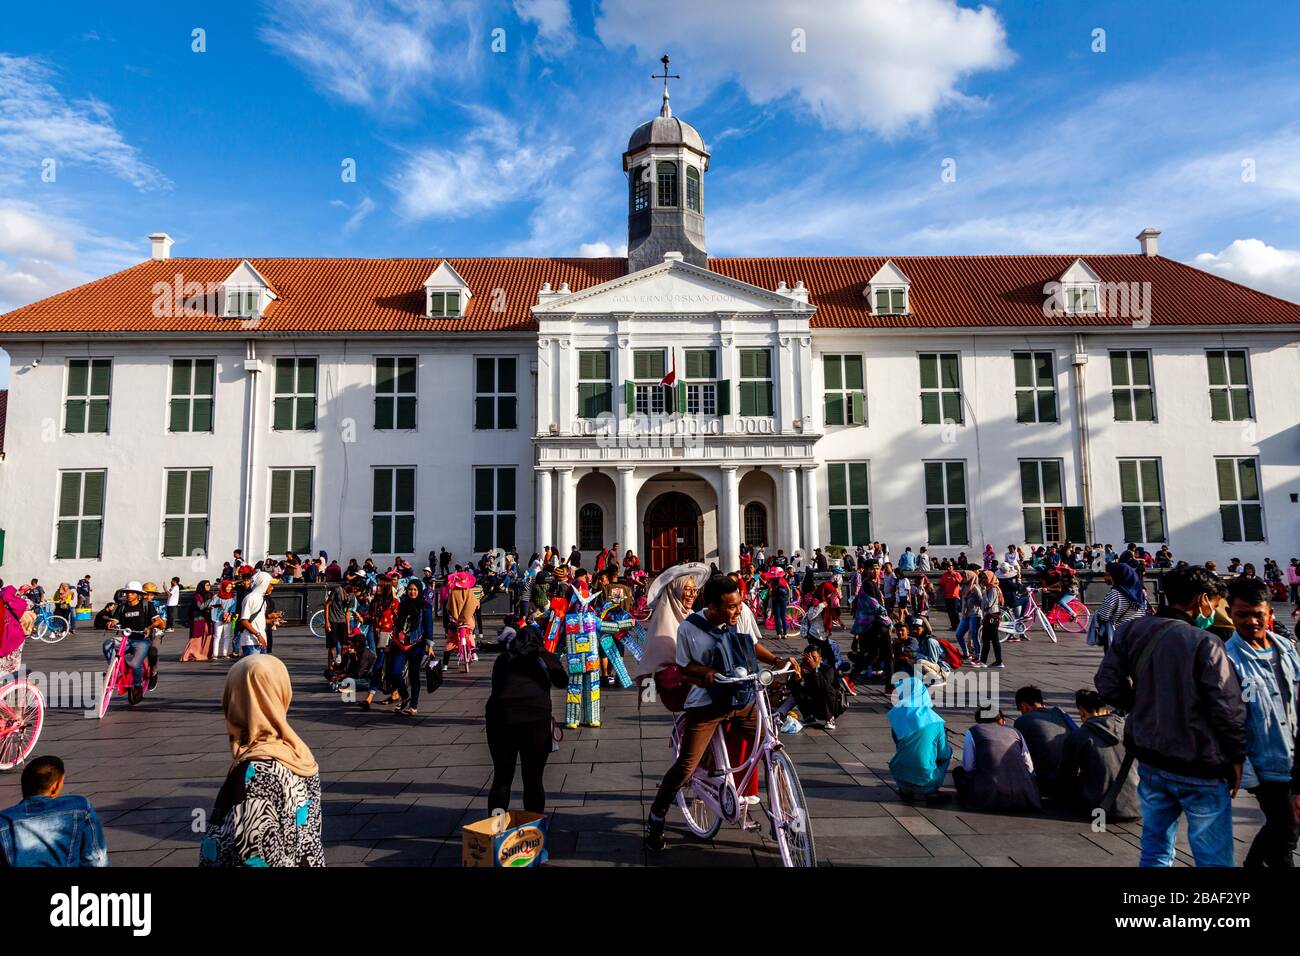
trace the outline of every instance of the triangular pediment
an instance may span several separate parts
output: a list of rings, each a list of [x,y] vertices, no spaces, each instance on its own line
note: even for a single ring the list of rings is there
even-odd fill
[[[567,295],[549,297],[533,309],[536,314],[592,314],[615,313],[661,314],[722,313],[757,313],[777,311],[812,313],[816,307],[792,297],[724,276],[679,260],[670,260],[638,272]],[[800,277],[790,276],[792,282]]]
[[[910,280],[891,260],[887,260],[869,280],[870,286],[885,286],[910,285]]]
[[[223,287],[240,288],[250,288],[259,287],[267,291],[271,298],[277,298],[270,284],[247,259],[244,259],[222,283]]]
[[[1096,283],[1100,281],[1099,276],[1082,258],[1076,258],[1067,270],[1060,276],[1059,281],[1064,284],[1081,284]]]
[[[424,282],[425,287],[435,289],[449,289],[460,288],[468,290],[468,285],[465,281],[449,262],[444,258]]]

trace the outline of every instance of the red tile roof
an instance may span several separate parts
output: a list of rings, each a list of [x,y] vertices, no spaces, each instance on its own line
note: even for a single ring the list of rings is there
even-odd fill
[[[626,275],[626,258],[455,258],[447,260],[472,288],[466,316],[449,320],[425,318],[423,283],[442,259],[351,259],[269,258],[249,260],[278,294],[255,328],[262,333],[530,331],[536,328],[531,311],[543,281],[579,290]],[[1076,255],[1003,255],[995,256],[892,257],[892,261],[911,279],[909,316],[873,316],[862,291],[885,257],[712,258],[709,266],[718,273],[768,289],[803,280],[817,309],[814,328],[924,328],[1130,325],[1123,316],[1043,316],[1044,285],[1062,275]],[[1,315],[0,335],[29,333],[200,332],[243,330],[251,324],[204,313],[154,316],[155,286],[174,287],[177,281],[215,287],[239,265],[240,259],[176,258],[146,262]],[[1300,306],[1169,259],[1136,255],[1083,255],[1103,282],[1150,283],[1152,325],[1300,324]]]

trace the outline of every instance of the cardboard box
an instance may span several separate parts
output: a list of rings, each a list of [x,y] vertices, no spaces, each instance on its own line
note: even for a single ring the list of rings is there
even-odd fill
[[[547,860],[546,842],[548,819],[545,815],[522,811],[515,811],[481,820],[462,828],[462,867],[501,867],[518,868],[535,866]]]

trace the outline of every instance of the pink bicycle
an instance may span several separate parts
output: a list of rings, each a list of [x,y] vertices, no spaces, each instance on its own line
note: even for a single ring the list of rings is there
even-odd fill
[[[1043,610],[1038,601],[1039,589],[1027,588],[1028,601],[1022,614],[1017,617],[1008,609],[1004,609],[999,631],[1016,636],[1023,636],[1037,624],[1042,627],[1052,641],[1057,642],[1057,629],[1070,633],[1086,632],[1090,622],[1090,612],[1086,606],[1077,596],[1071,595],[1047,611]]]
[[[144,681],[143,686],[135,687],[133,671],[127,660],[130,638],[137,635],[143,637],[147,632],[132,631],[125,628],[119,628],[116,647],[106,672],[98,708],[98,717],[102,719],[106,715],[112,696],[123,695],[127,697],[128,705],[133,707],[143,699],[151,674],[151,670],[147,653],[142,666]]]
[[[0,770],[9,770],[25,760],[34,750],[43,725],[44,711],[44,697],[36,686],[24,680],[16,680],[0,685]]]
[[[748,824],[748,804],[740,795],[752,784],[760,764],[765,768],[768,794],[766,810],[783,864],[787,867],[811,867],[817,865],[810,814],[794,765],[779,739],[779,730],[768,703],[767,690],[775,677],[790,673],[789,665],[781,670],[714,678],[718,684],[756,683],[757,730],[750,756],[737,767],[730,766],[723,729],[719,726],[700,765],[677,795],[677,803],[691,831],[700,838],[710,839],[716,835],[723,821],[744,827]],[[684,716],[679,714],[674,724],[672,743],[675,758],[679,752]]]

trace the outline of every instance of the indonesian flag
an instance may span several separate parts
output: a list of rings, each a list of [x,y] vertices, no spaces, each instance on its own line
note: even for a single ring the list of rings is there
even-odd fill
[[[670,387],[674,385],[676,381],[675,358],[675,348],[671,350],[671,367],[661,381],[660,385]]]

